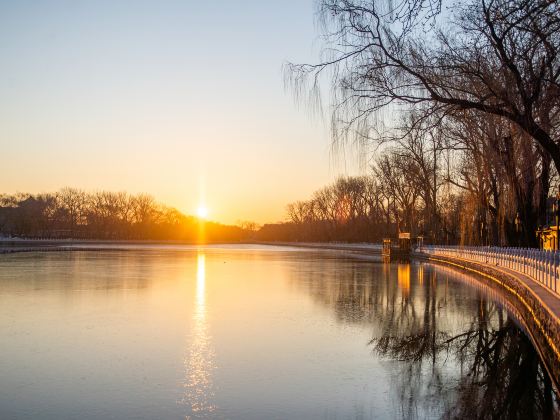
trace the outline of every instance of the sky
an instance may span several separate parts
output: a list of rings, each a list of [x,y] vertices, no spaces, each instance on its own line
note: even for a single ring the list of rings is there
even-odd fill
[[[142,1],[138,0],[86,1],[18,1],[0,1],[0,193],[51,192],[67,186],[93,191],[102,190],[151,193],[158,201],[192,215],[201,204],[208,208],[209,218],[229,224],[248,219],[260,223],[284,221],[287,202],[308,198],[313,191],[333,181],[338,175],[358,173],[357,159],[332,152],[328,119],[320,119],[303,104],[298,104],[283,82],[282,65],[286,62],[317,62],[321,48],[315,21],[313,0],[259,1]]]

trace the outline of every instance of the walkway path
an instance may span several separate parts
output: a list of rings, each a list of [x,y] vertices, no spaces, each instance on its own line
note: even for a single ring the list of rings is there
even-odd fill
[[[560,323],[560,295],[547,288],[527,275],[508,268],[455,257],[447,257],[439,256],[437,257],[418,255],[416,255],[436,261],[440,260],[445,263],[449,263],[454,262],[461,266],[461,268],[471,271],[473,267],[486,268],[513,278],[525,286],[549,311],[552,316]]]

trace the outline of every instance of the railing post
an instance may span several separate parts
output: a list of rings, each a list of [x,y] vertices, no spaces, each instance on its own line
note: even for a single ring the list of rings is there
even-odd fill
[[[543,274],[542,279],[546,287],[547,283],[547,252],[545,249],[542,254],[543,259],[542,262],[543,262],[542,267]]]
[[[552,267],[554,264],[554,253],[551,249],[548,253],[548,286],[551,290],[552,288]]]
[[[539,281],[539,253],[536,251],[533,252],[534,255],[535,275],[534,277],[537,282]]]
[[[532,253],[532,278],[537,281],[538,281],[537,276],[537,256],[535,251],[534,250],[530,253]]]
[[[524,273],[527,274],[529,273],[529,248],[525,248],[525,254],[524,258],[525,258],[523,262],[524,264],[522,265],[526,268],[525,269]]]
[[[551,261],[551,283],[550,288],[555,291],[556,277],[556,271],[557,255],[556,250],[552,250]]]
[[[556,285],[557,287],[558,279],[558,250],[554,251],[554,291],[557,292]]]
[[[531,276],[531,260],[530,255],[531,257],[531,253],[530,249],[527,249],[527,258],[526,256],[527,262],[527,269],[526,274],[528,274],[530,278]]]
[[[540,283],[543,283],[543,254],[542,252],[538,252],[539,258],[539,269],[538,273],[539,275],[539,279]]]
[[[546,271],[546,262],[547,252],[546,250],[542,252],[542,269],[543,273],[542,277],[542,281],[545,285],[547,284]]]
[[[539,281],[540,281],[540,252],[539,254],[536,250],[535,252],[535,268],[536,280]]]
[[[548,286],[551,290],[553,281],[552,277],[553,257],[553,252],[551,249],[548,254]]]
[[[548,256],[548,251],[545,250],[543,254],[543,269],[544,273],[543,280],[545,285],[548,285],[548,274],[547,270]]]
[[[540,252],[539,254],[536,250],[535,253],[535,262],[536,270],[535,268],[536,275],[536,279],[539,283],[540,281]]]
[[[551,280],[551,252],[550,250],[546,252],[547,262],[546,261],[547,267],[546,266],[547,277],[546,281],[547,283],[547,287],[551,288],[552,281]]]

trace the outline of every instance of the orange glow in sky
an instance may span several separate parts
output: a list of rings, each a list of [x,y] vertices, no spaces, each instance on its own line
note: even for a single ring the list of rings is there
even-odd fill
[[[287,203],[305,198],[340,176],[358,173],[351,157],[345,163],[333,158],[328,124],[320,118],[313,118],[305,106],[296,106],[293,93],[285,90],[281,66],[287,61],[308,62],[318,57],[313,50],[315,34],[313,1],[303,7],[300,0],[281,2],[256,2],[241,9],[233,2],[212,2],[166,2],[149,2],[138,8],[134,2],[79,2],[68,8],[65,2],[5,2],[0,5],[0,49],[3,63],[10,63],[0,68],[0,128],[2,193],[27,192],[31,193],[54,192],[66,186],[91,191],[105,190],[152,194],[157,201],[194,217],[201,202],[211,210],[211,220],[234,224],[238,221],[273,222],[285,220]],[[226,38],[231,48],[216,50],[216,45]]]

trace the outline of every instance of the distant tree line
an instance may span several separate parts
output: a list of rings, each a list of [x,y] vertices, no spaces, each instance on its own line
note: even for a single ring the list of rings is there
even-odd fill
[[[340,178],[334,183],[315,192],[309,200],[293,202],[286,207],[289,220],[293,226],[292,233],[294,240],[305,241],[336,241],[359,242],[378,242],[385,236],[395,232],[395,223],[384,203],[384,197],[378,181],[372,176]]]
[[[187,216],[175,209],[156,202],[152,196],[144,194],[132,195],[122,192],[113,192],[103,191],[90,193],[77,189],[65,188],[56,193],[32,194],[19,193],[11,195],[0,195],[0,235],[7,237],[58,239],[66,238],[79,239],[132,240],[177,240],[195,242],[200,240],[209,241],[242,241],[247,239],[248,231],[240,227],[223,225],[211,222],[204,222],[195,217]]]
[[[388,159],[395,157],[384,156],[369,176],[365,176],[340,178],[334,183],[315,192],[310,199],[298,201],[288,204],[287,209],[288,222],[282,224],[264,225],[258,232],[258,237],[264,240],[303,241],[379,242],[386,237],[396,237],[399,232],[411,232],[415,235],[425,235],[427,240],[433,241],[434,232],[428,229],[441,226],[446,228],[435,231],[438,240],[459,230],[460,213],[459,203],[451,200],[445,211],[438,212],[438,219],[434,220],[433,213],[423,200],[416,182],[412,183],[407,171],[402,171],[403,167],[392,167]],[[399,168],[402,172],[398,174]]]
[[[557,196],[560,164],[560,2],[547,0],[470,0],[451,4],[443,0],[406,0],[399,2],[380,0],[317,0],[325,43],[325,54],[318,64],[289,64],[285,75],[298,96],[307,90],[317,93],[322,75],[329,77],[334,100],[333,129],[335,142],[348,141],[375,146],[372,181],[384,206],[377,220],[395,224],[401,229],[426,233],[435,242],[506,245],[537,245],[536,228],[551,222],[551,196]],[[293,223],[301,223],[297,214]]]

